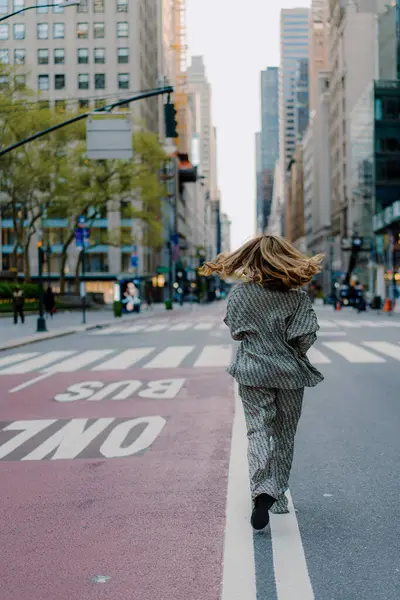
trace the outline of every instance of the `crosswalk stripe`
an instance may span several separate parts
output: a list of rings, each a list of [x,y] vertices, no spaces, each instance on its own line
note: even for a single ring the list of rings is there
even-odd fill
[[[159,353],[148,363],[143,366],[148,369],[155,368],[175,368],[179,366],[182,362],[195,348],[195,346],[171,346],[166,348]]]
[[[21,363],[14,365],[2,370],[2,374],[19,374],[26,373],[41,369],[49,365],[69,356],[73,355],[76,351],[55,351],[46,353],[30,359]]]
[[[129,349],[97,365],[90,370],[94,371],[117,370],[122,370],[130,368],[131,366],[135,364],[155,350],[155,347],[147,347],[143,348]]]
[[[170,331],[183,331],[189,329],[192,325],[192,323],[182,322],[183,323],[178,323],[171,326],[169,330]]]
[[[318,322],[321,328],[330,328],[328,327],[336,328],[337,326],[335,322],[334,321],[324,320],[318,320]]]
[[[125,329],[124,328],[124,333],[133,333],[140,332],[144,330],[146,326],[144,325],[134,325],[136,326],[129,327]]]
[[[121,326],[107,327],[109,328],[99,329],[98,331],[94,331],[93,330],[92,335],[103,335],[119,333],[125,333],[127,329],[120,325]]]
[[[92,350],[90,351],[85,351],[77,355],[63,361],[51,367],[44,370],[47,372],[72,372],[81,369],[86,366],[92,363],[96,362],[102,358],[114,352],[113,350]]]
[[[194,329],[197,330],[201,331],[210,330],[214,327],[213,323],[200,323],[196,325],[195,325]]]
[[[232,353],[233,349],[231,345],[212,345],[204,347],[200,355],[196,361],[193,367],[226,367],[230,364],[232,357]]]
[[[38,352],[32,352],[28,353],[21,353],[9,355],[4,357],[0,358],[0,367],[1,367],[16,363],[21,362],[28,359],[38,355]]]
[[[331,363],[331,360],[322,353],[321,351],[314,347],[311,347],[307,354],[308,358],[312,364],[327,364]]]
[[[400,360],[400,347],[398,347],[394,344],[388,342],[380,341],[375,342],[363,342],[363,345],[376,351],[386,355],[397,360]]]
[[[349,342],[323,342],[323,345],[345,358],[349,363],[384,363],[386,360],[361,347]]]
[[[145,331],[146,333],[151,332],[158,332],[164,330],[168,327],[168,324],[166,323],[162,324],[157,324],[146,328]]]
[[[343,320],[337,320],[336,323],[337,323],[341,326],[349,328],[360,328],[360,324],[359,322],[355,322]]]

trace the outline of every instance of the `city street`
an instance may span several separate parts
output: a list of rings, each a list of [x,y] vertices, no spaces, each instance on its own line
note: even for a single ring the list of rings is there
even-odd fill
[[[399,400],[400,316],[316,308],[322,330],[309,357],[325,375],[324,383],[306,392],[303,417],[300,422],[289,496],[290,514],[271,515],[271,532],[253,535],[250,525],[251,507],[247,467],[244,419],[234,383],[225,371],[236,349],[223,322],[225,302],[131,318],[107,327],[38,342],[0,353],[0,515],[1,523],[0,546],[1,600],[358,600],[396,600],[400,599],[399,529],[399,479],[398,474],[400,406]]]

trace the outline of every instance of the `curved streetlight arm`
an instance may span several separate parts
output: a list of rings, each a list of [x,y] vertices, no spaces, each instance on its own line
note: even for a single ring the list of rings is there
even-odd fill
[[[65,8],[71,6],[78,6],[80,2],[77,0],[76,1],[64,2],[57,4],[53,2],[45,5],[36,5],[25,7],[13,12],[6,15],[0,18],[0,22],[8,19],[19,14],[24,12],[28,10],[39,8],[48,8],[52,7]]]

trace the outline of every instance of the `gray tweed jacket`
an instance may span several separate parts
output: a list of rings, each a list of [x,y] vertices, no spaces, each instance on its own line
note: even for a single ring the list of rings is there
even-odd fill
[[[230,330],[232,338],[241,342],[236,357],[227,370],[240,384],[249,386],[288,389],[315,386],[324,379],[322,375],[309,361],[306,354],[317,339],[316,333],[319,328],[317,318],[308,295],[303,291],[280,291],[267,288],[255,283],[241,283],[234,287],[228,298],[227,314],[224,320]]]

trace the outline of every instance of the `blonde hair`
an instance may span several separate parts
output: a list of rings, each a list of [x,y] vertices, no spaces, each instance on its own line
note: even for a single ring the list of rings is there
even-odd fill
[[[229,254],[219,254],[215,260],[205,263],[199,271],[201,275],[207,275],[217,274],[224,278],[234,276],[249,282],[254,282],[268,286],[289,289],[300,288],[310,282],[316,274],[320,272],[324,255],[320,254],[310,258],[306,257],[300,252],[288,241],[281,237],[272,235],[262,235],[249,240],[237,250]]]

